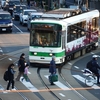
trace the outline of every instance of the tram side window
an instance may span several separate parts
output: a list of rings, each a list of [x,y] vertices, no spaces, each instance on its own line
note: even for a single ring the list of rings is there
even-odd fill
[[[70,42],[79,38],[85,35],[85,32],[86,28],[85,30],[86,26],[86,21],[82,21],[84,22],[77,23],[70,26],[68,26],[67,37],[67,42]]]
[[[98,18],[93,18],[92,21],[92,31],[96,31],[98,27]]]
[[[82,29],[81,32],[81,36],[84,36],[85,35],[86,25],[86,21],[81,22],[82,26],[81,25]]]
[[[78,38],[78,34],[76,30],[76,26],[75,28],[74,25],[72,25],[68,27],[67,42],[69,42],[75,40]]]
[[[67,42],[70,42],[71,40],[70,29],[70,27],[68,27],[67,36]]]

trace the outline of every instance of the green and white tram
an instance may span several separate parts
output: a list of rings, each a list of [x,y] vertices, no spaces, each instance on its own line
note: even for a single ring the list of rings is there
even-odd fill
[[[47,64],[49,64],[53,55],[56,57],[56,64],[60,64],[64,63],[66,59],[69,60],[77,57],[82,55],[86,52],[90,52],[89,51],[98,47],[98,35],[99,29],[98,27],[99,11],[97,10],[90,11],[79,14],[74,15],[70,15],[73,13],[67,9],[59,9],[57,10],[51,11],[44,14],[42,18],[36,19],[31,21],[30,40],[29,53],[29,57],[30,63]]]

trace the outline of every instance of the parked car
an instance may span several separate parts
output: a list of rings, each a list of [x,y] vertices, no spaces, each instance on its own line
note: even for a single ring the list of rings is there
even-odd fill
[[[0,31],[7,31],[12,32],[12,28],[13,24],[11,14],[9,12],[5,11],[1,10],[3,11],[0,11]]]
[[[13,9],[15,5],[19,5],[20,3],[20,1],[18,0],[7,0],[4,4],[4,5],[3,9],[11,13],[12,16]]]
[[[31,20],[35,20],[36,18],[40,18],[43,14],[43,12],[33,12],[28,14],[27,25],[27,29],[30,30],[30,24]]]
[[[20,24],[25,25],[23,24],[27,24],[28,13],[29,14],[31,12],[37,12],[37,10],[31,9],[26,9],[21,12],[23,13],[20,13]]]
[[[20,13],[22,13],[23,9],[27,9],[27,6],[25,5],[15,5],[13,9],[13,17],[15,20],[19,20],[20,18]]]

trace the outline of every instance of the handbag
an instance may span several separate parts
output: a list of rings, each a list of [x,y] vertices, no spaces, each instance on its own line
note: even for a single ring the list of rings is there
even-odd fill
[[[50,84],[52,82],[57,82],[58,80],[58,75],[57,74],[53,74],[49,76],[49,80]]]

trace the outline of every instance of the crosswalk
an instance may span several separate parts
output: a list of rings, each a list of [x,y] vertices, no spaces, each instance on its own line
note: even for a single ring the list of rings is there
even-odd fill
[[[79,75],[72,75],[73,77],[85,84],[85,77],[83,77]],[[96,89],[100,89],[100,87],[95,84],[92,86],[91,87],[91,88]]]
[[[59,81],[55,82],[54,83],[54,84],[63,90],[68,90],[69,88]],[[44,75],[48,80],[48,76],[50,75]]]
[[[24,80],[22,81],[23,76],[22,78],[21,76],[20,80],[22,83],[23,84],[31,91],[34,92],[39,92],[39,90],[34,86],[33,86],[31,82],[27,82]]]
[[[41,91],[37,89],[30,81],[28,82],[27,83],[24,79],[22,82],[22,78],[24,77],[21,77],[20,82],[28,88],[28,90],[30,90],[32,92],[37,92]],[[59,81],[56,82],[54,82],[55,86],[59,87],[59,90],[65,90],[63,91],[68,90],[72,90],[61,82]],[[85,77],[78,75],[72,75],[74,78],[81,82],[85,84]],[[91,89],[100,89],[100,87],[98,85],[94,84],[95,85],[91,86]],[[3,92],[4,88],[1,84],[0,86],[0,91],[2,92],[5,93]],[[48,81],[48,76],[50,75],[44,75],[44,76]]]

